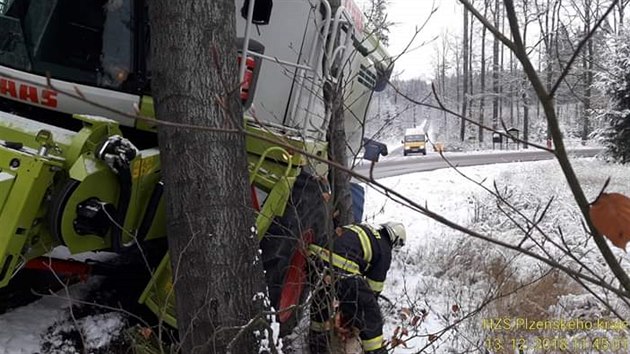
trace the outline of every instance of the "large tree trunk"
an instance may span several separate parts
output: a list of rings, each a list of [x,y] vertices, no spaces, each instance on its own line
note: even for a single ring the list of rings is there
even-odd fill
[[[245,330],[231,348],[227,348],[239,330],[260,313],[259,294],[264,291],[262,266],[259,260],[254,216],[250,207],[251,196],[248,182],[244,135],[240,132],[201,131],[194,129],[160,126],[158,134],[166,191],[167,228],[174,278],[179,333],[183,353],[248,353],[257,352],[253,330]],[[217,128],[243,129],[243,122],[237,87],[237,53],[235,45],[235,6],[232,0],[155,0],[150,2],[153,92],[158,120]]]

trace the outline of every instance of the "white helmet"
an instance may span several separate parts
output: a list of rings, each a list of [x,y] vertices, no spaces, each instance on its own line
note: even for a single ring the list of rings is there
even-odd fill
[[[396,222],[387,222],[381,225],[387,232],[393,249],[394,248],[400,248],[405,245],[406,239],[406,232],[405,227],[402,223]]]

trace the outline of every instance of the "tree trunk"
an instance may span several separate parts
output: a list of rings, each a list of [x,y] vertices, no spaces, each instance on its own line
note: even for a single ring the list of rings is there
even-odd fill
[[[556,2],[552,11],[547,11],[545,18],[546,33],[548,33],[549,40],[546,44],[546,61],[547,65],[546,76],[546,87],[548,91],[551,90],[554,74],[554,66],[553,58],[555,57],[554,52],[557,43],[556,22],[556,5],[559,10],[559,2]],[[547,125],[547,139],[550,140],[552,139],[551,132],[549,125]],[[553,103],[555,107],[555,98],[551,97],[554,101]],[[548,17],[551,13],[551,18]]]
[[[526,141],[528,140],[529,132],[529,101],[527,92],[525,91],[523,94],[523,140]],[[526,149],[528,148],[528,144],[524,142],[523,144],[523,148]]]
[[[493,71],[492,75],[493,85],[492,89],[493,95],[493,115],[492,128],[496,130],[500,124],[498,124],[499,118],[499,41],[495,36],[493,44]],[[495,27],[498,27],[500,18],[500,4],[499,0],[495,0],[495,14],[494,23]]]
[[[446,98],[447,87],[446,89],[446,55],[447,47],[446,40],[447,39],[443,38],[442,49],[442,64],[440,70],[441,76],[440,74],[442,93]],[[444,133],[443,140],[447,142],[449,138],[448,133],[448,121],[446,113],[443,110],[442,115],[443,115]]]
[[[461,76],[462,72],[461,67],[462,66],[461,59],[461,54],[457,47],[456,49],[455,47],[454,53],[455,57],[456,69],[456,98],[455,102],[460,104],[461,100]],[[456,136],[456,134],[453,135]]]
[[[347,145],[345,130],[344,107],[344,81],[343,68],[347,63],[338,62],[333,64],[331,69],[333,73],[339,73],[338,78],[336,83],[328,82],[325,83],[323,90],[326,113],[330,114],[330,118],[327,135],[329,151],[329,159],[339,164],[344,167],[348,168]],[[331,166],[328,177],[331,187],[333,206],[333,216],[336,226],[341,226],[350,224],[354,222],[352,206],[352,197],[350,187],[350,175],[346,172]],[[332,13],[335,13],[340,5],[338,4],[333,4]],[[340,45],[338,41],[335,46]],[[336,39],[340,42],[340,37]]]
[[[617,30],[617,34],[619,34],[623,32],[625,7],[629,1],[625,0],[620,0],[618,4],[618,8],[619,16]]]
[[[530,102],[528,92],[529,86],[526,73],[524,73],[522,89],[523,116],[523,148],[526,149],[528,148],[527,140],[528,142],[529,134],[529,108]],[[524,48],[527,48],[527,35],[528,23],[526,20],[523,29],[523,37],[522,39]],[[528,18],[528,0],[523,0],[523,6],[525,18]],[[538,68],[540,73],[540,62]]]
[[[523,73],[523,85],[521,86],[523,91],[522,95],[523,101],[523,149],[527,149],[529,147],[526,142],[529,138],[529,94],[527,93],[529,86],[527,79],[527,75]],[[523,47],[527,48],[527,27],[529,22],[525,21],[525,23],[523,26]],[[529,0],[523,0],[523,13],[525,14],[525,18],[528,18],[529,8]],[[540,63],[539,63],[538,69],[540,73]],[[518,104],[517,106],[517,112],[518,110]]]
[[[468,64],[469,79],[468,77],[469,83],[469,88],[468,93],[469,91],[468,108],[468,118],[473,119],[474,100],[473,102],[474,92],[474,81],[473,58],[474,60],[473,51],[474,25],[474,16],[470,15],[469,36]]]
[[[342,81],[341,77],[338,84],[333,86],[327,83],[324,89],[325,93],[326,109],[330,111],[331,116],[328,131],[329,159],[347,168],[347,152],[344,120],[343,91]],[[350,224],[354,222],[352,207],[352,197],[350,189],[350,175],[345,171],[335,168],[330,168],[329,175],[333,198],[333,215],[337,226],[341,226]]]
[[[505,102],[504,95],[504,76],[505,78],[504,71],[504,54],[506,47],[501,43],[499,43],[500,58],[499,69],[499,91],[498,89],[499,97],[499,110],[498,117],[499,115],[499,120],[503,121],[504,117],[503,111]],[[505,16],[501,16],[502,12],[498,12],[500,23],[501,32],[505,34]]]
[[[165,185],[168,239],[173,270],[179,333],[183,353],[250,353],[258,351],[252,329],[243,331],[241,337],[229,348],[239,329],[261,313],[260,298],[264,291],[262,266],[258,256],[258,247],[248,179],[244,135],[236,130],[244,129],[237,82],[237,53],[235,45],[235,3],[231,0],[155,0],[149,2],[152,33],[152,51],[153,95],[158,120],[222,129],[231,128],[231,132],[208,131],[160,126],[158,134]]]
[[[463,18],[464,22],[463,27],[463,89],[462,102],[461,115],[466,116],[467,105],[468,97],[468,89],[469,67],[468,63],[469,59],[468,28],[468,10],[464,9],[463,14]],[[462,117],[460,128],[460,141],[464,142],[465,136],[466,122]]]
[[[509,56],[510,80],[508,89],[509,95],[509,99],[510,121],[510,127],[515,127],[514,112],[515,105],[514,104],[514,91],[516,86],[514,78],[515,66],[513,51],[509,51]],[[517,115],[518,117],[518,112]]]
[[[581,136],[582,144],[585,144],[588,139],[588,136],[590,132],[590,122],[589,118],[591,107],[591,88],[593,80],[593,40],[588,40],[587,45],[586,52],[583,56],[584,60],[584,80],[585,78],[584,102],[583,123]],[[584,23],[585,35],[590,30],[591,24],[591,0],[585,0],[585,25]]]
[[[482,26],[481,58],[480,89],[479,116],[479,124],[481,125],[478,129],[478,138],[480,146],[484,140],[484,130],[481,126],[485,124],[484,110],[485,100],[485,92],[486,70],[486,57],[485,53],[486,41],[486,36],[487,30],[486,26]],[[486,1],[484,4],[484,18],[487,18],[488,4]]]

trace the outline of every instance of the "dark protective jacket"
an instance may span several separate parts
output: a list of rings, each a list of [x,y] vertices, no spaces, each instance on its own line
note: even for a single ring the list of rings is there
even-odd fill
[[[369,225],[363,224],[354,224],[352,225],[344,226],[342,234],[329,241],[329,245],[314,244],[309,247],[311,253],[319,259],[327,264],[331,263],[334,268],[347,274],[364,276],[370,287],[375,293],[379,294],[383,289],[384,282],[391,263],[392,252],[389,240],[378,231]]]
[[[342,315],[342,326],[347,328],[354,327],[359,329],[363,348],[365,353],[385,353],[382,330],[383,320],[376,296],[383,290],[383,285],[391,263],[391,248],[389,240],[377,230],[368,225],[362,224],[354,224],[342,227],[340,235],[334,236],[332,240],[328,240],[329,244],[313,244],[309,246],[310,253],[321,266],[332,268],[346,276],[341,276],[334,282],[315,289],[311,305],[311,322],[309,338],[310,352],[320,354],[329,353],[329,342],[328,333],[331,327],[331,315],[330,292],[333,288],[339,302],[339,309]]]
[[[365,150],[363,158],[366,160],[374,162],[378,162],[380,156],[387,156],[388,152],[387,145],[377,141],[365,138],[364,139],[364,148]]]

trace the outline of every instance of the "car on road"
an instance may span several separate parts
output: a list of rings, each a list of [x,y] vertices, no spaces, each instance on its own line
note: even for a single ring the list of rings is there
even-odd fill
[[[404,140],[401,142],[404,146],[403,152],[404,156],[413,153],[421,153],[425,156],[427,154],[426,145],[427,141],[426,134],[423,129],[415,128],[409,128],[405,130]]]

